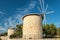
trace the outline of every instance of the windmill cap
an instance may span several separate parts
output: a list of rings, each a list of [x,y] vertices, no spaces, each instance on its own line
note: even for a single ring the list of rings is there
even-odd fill
[[[41,16],[43,20],[43,14],[28,14],[24,16],[23,16],[22,20],[27,16],[33,15],[40,16]]]

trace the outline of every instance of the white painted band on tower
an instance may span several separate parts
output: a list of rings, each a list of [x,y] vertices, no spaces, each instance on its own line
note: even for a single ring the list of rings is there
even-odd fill
[[[39,39],[37,38],[42,38],[43,34],[42,36],[42,24],[43,16],[40,14],[27,14],[29,15],[25,15],[23,18],[23,38],[33,39],[34,38]]]

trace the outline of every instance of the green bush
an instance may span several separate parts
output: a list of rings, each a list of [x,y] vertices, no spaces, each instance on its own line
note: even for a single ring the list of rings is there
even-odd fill
[[[57,33],[56,26],[53,24],[45,24],[47,25],[43,25],[43,34],[45,34],[45,37],[52,37],[50,38],[54,37]]]
[[[10,38],[22,38],[22,34],[19,32],[17,32],[11,35],[10,34]]]
[[[22,24],[18,25],[16,25],[16,30],[14,34],[10,35],[10,38],[21,38],[22,36]]]

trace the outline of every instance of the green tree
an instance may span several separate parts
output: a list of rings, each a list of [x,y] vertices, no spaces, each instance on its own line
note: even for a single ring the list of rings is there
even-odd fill
[[[20,25],[16,25],[17,29],[16,27],[16,31],[18,35],[19,37],[19,35],[22,36],[22,29],[23,27],[21,23]]]
[[[16,31],[18,31],[22,32],[22,24],[18,25],[16,25]]]
[[[60,36],[60,28],[57,28],[57,35]]]
[[[49,31],[50,27],[49,24],[46,24],[45,27],[45,33],[47,38],[47,35],[49,35]]]
[[[16,25],[16,30],[14,34],[10,35],[10,38],[21,38],[22,36],[22,24],[18,25]]]
[[[7,36],[7,32],[3,32],[5,33],[0,33],[0,36]]]
[[[43,23],[42,27],[43,31],[43,34],[45,34],[45,25]]]
[[[43,26],[43,32],[46,36],[44,37],[54,37],[56,34],[56,26],[53,24],[48,25],[50,24],[45,24],[47,25]]]
[[[49,35],[53,37],[57,34],[56,26],[53,24],[50,25]]]

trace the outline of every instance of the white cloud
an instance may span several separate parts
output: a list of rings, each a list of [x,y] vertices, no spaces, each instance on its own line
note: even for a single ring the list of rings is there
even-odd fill
[[[8,17],[10,18],[6,18],[4,21],[4,26],[7,28],[13,25],[12,22],[12,17]]]
[[[16,24],[18,24],[22,23],[22,15],[17,14],[16,16],[7,18],[4,24],[6,28],[11,27],[9,26],[13,27],[16,27]]]
[[[9,17],[8,20],[9,26],[13,26],[12,21],[12,17]]]
[[[53,23],[58,27],[60,27],[60,22],[56,22],[58,23]]]
[[[22,23],[22,15],[17,14],[16,16],[7,18],[4,20],[4,25],[3,23],[4,27],[0,24],[0,31],[7,31],[7,29],[11,26],[12,27],[16,27],[16,25]]]
[[[1,11],[0,9],[0,18],[5,17],[7,15],[8,15],[5,11]]]
[[[22,15],[18,14],[17,14],[12,21],[14,26],[16,26],[18,24],[22,23]]]
[[[22,20],[22,15],[19,15],[19,14],[15,17],[19,22],[19,24]]]
[[[28,6],[29,7],[23,8],[17,8],[17,15],[15,17],[15,14],[13,18],[12,16],[10,17],[5,19],[4,26],[5,24],[5,28],[7,28],[11,26],[14,27],[16,27],[16,24],[18,24],[22,23],[22,15],[19,14],[22,13],[28,13],[35,7],[36,3],[36,1],[31,2]]]
[[[35,4],[36,6],[36,1],[33,1],[29,6],[31,9],[34,8]]]
[[[7,15],[4,11],[0,11],[0,15]]]
[[[17,8],[17,13],[28,13],[35,7],[36,3],[36,1],[31,2],[28,6],[29,7],[23,8]]]
[[[5,27],[8,27],[8,23],[6,21],[5,23]]]
[[[1,25],[0,28],[1,31],[6,31],[6,28],[3,28]]]

